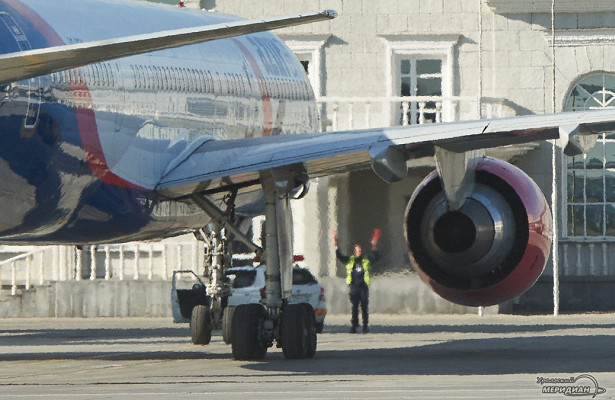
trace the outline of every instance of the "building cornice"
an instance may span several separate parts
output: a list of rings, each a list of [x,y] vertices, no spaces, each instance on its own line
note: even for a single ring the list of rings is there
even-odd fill
[[[494,12],[499,14],[516,13],[551,13],[552,0],[487,0],[487,4]],[[615,11],[615,1],[611,0],[587,0],[583,1],[575,0],[557,0],[554,5],[554,13],[581,13],[604,12]]]
[[[400,35],[380,35],[378,36],[386,41],[393,47],[398,45],[402,47],[413,47],[417,45],[428,48],[432,48],[434,45],[440,48],[455,46],[459,41],[462,35],[412,35],[402,34]]]
[[[596,45],[615,45],[615,29],[577,29],[573,30],[555,30],[555,47],[587,46]],[[545,38],[551,47],[552,44],[552,37],[551,32],[545,31]]]

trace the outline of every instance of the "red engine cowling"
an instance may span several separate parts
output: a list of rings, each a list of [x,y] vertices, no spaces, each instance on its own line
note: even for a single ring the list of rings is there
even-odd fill
[[[531,287],[542,273],[550,252],[552,228],[551,214],[543,194],[534,181],[524,172],[512,165],[497,159],[487,157],[479,161],[476,170],[474,190],[459,210],[449,212],[439,177],[436,171],[427,176],[414,192],[407,206],[405,218],[405,230],[410,256],[422,280],[443,298],[459,304],[470,306],[486,306],[498,304],[516,297]]]

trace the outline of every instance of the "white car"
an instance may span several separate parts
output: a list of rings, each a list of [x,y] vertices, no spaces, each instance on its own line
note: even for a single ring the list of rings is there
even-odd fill
[[[227,308],[237,306],[243,304],[260,303],[265,285],[265,265],[260,265],[256,267],[233,267],[226,270],[225,272],[231,286],[231,293],[228,299]],[[327,311],[324,289],[318,282],[308,269],[296,265],[293,269],[293,284],[292,293],[288,303],[309,303],[314,310],[317,333],[321,333],[323,328],[325,316]],[[232,318],[228,312],[224,314],[229,314],[228,318]]]

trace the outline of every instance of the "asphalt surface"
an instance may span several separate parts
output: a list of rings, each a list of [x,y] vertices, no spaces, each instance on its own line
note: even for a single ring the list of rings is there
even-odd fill
[[[348,334],[349,316],[327,316],[324,333],[318,337],[318,350],[313,360],[285,360],[280,348],[270,349],[265,360],[248,362],[232,360],[230,347],[223,343],[219,332],[215,332],[210,346],[192,346],[187,325],[175,325],[167,319],[0,319],[0,398],[23,398],[68,399],[73,398],[180,399],[189,398],[210,399],[395,399],[406,398],[429,399],[562,399],[576,391],[590,391],[580,398],[615,399],[615,314],[585,314],[558,316],[482,316],[469,315],[407,316],[372,315],[370,334]]]

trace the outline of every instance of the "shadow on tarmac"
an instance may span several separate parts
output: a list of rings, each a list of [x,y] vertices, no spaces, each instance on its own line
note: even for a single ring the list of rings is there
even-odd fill
[[[237,366],[248,371],[258,371],[277,376],[304,374],[309,375],[472,375],[569,373],[573,371],[594,372],[615,372],[615,354],[614,337],[605,334],[593,335],[589,334],[559,335],[553,332],[574,328],[606,330],[615,328],[615,324],[564,325],[560,324],[534,324],[516,325],[498,324],[444,325],[391,326],[372,325],[369,336],[350,335],[347,331],[348,327],[340,325],[328,326],[324,333],[345,336],[357,346],[351,350],[318,350],[313,360],[285,360],[281,351],[270,351],[265,360],[247,362],[237,361]],[[221,341],[217,334],[212,340],[218,351],[208,350],[208,346],[196,347],[180,351],[162,350],[166,344],[190,344],[189,331],[185,325],[169,328],[119,329],[42,329],[0,330],[0,345],[3,341],[8,348],[16,346],[16,351],[0,353],[0,361],[47,360],[201,360],[232,359],[230,346],[220,353]],[[391,341],[391,346],[401,343],[402,347],[369,348],[370,344],[387,339],[388,334],[434,334],[434,337],[410,337],[412,345],[404,346],[403,337]],[[84,345],[98,345],[110,344],[109,351],[53,351],[55,346]],[[477,333],[494,334],[520,334],[516,337],[464,338],[464,334],[471,334],[475,337]],[[41,352],[19,352],[19,346],[41,346]],[[126,351],[113,351],[116,344],[132,346]],[[151,350],[150,344],[160,342],[160,350]],[[139,346],[146,343],[150,345],[148,349],[140,350]],[[370,340],[356,342],[368,336]]]

